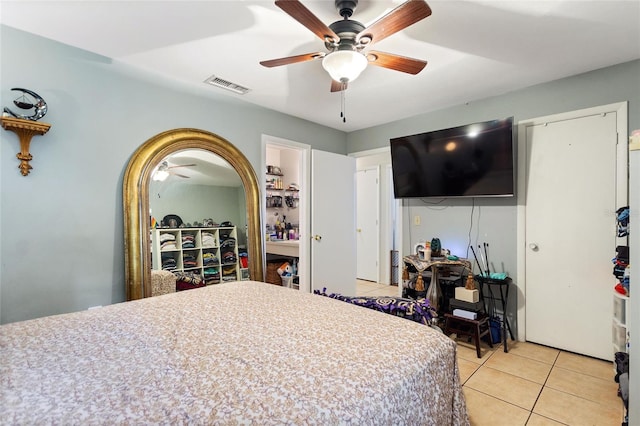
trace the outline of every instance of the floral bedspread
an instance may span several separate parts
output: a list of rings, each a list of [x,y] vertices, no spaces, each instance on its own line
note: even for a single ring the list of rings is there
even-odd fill
[[[0,326],[0,405],[3,424],[248,424],[265,425],[288,424],[419,425],[461,425],[469,423],[460,383],[454,342],[429,327],[408,320],[325,297],[258,282],[248,281],[226,283],[80,312],[43,318]]]

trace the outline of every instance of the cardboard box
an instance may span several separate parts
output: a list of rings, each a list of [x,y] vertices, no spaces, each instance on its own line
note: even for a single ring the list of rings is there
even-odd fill
[[[479,293],[478,289],[470,290],[463,287],[455,287],[455,299],[461,300],[466,302],[475,303],[479,301]]]

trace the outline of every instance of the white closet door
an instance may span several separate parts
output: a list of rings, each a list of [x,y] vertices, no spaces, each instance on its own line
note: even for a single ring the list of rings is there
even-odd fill
[[[527,162],[526,203],[526,340],[603,359],[612,359],[612,335],[611,328],[612,308],[611,297],[614,281],[610,259],[615,255],[616,165],[616,113],[607,113],[562,120],[528,127],[526,132]]]

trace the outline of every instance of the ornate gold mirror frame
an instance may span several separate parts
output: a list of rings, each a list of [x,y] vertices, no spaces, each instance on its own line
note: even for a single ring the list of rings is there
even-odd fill
[[[222,137],[202,130],[185,128],[166,131],[153,137],[140,146],[132,156],[125,172],[123,183],[124,235],[126,294],[128,301],[151,296],[151,251],[149,233],[150,228],[149,201],[149,184],[153,170],[164,158],[178,151],[189,149],[202,149],[218,155],[229,163],[238,174],[244,186],[247,210],[247,228],[248,239],[247,244],[250,278],[259,281],[263,281],[263,268],[262,237],[260,215],[260,193],[257,178],[254,170],[247,158],[233,145]]]

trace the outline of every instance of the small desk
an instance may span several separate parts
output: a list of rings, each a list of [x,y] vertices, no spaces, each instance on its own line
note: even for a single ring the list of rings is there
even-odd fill
[[[502,339],[504,348],[504,352],[508,352],[507,339],[507,330],[512,340],[515,340],[507,315],[507,305],[510,285],[512,281],[509,277],[503,280],[490,278],[476,274],[475,279],[479,284],[480,298],[483,303],[485,311],[490,317],[496,317],[496,308],[495,303],[499,303],[501,310],[501,318]]]
[[[431,269],[432,274],[430,283],[426,293],[432,307],[437,311],[439,310],[439,299],[441,292],[438,281],[438,268],[444,267],[455,266],[466,268],[471,272],[471,262],[467,259],[450,260],[445,257],[437,258],[433,258],[428,261],[419,259],[418,255],[408,255],[403,257],[403,262],[406,264],[411,264],[421,276],[426,269]],[[435,293],[436,296],[428,297]]]

